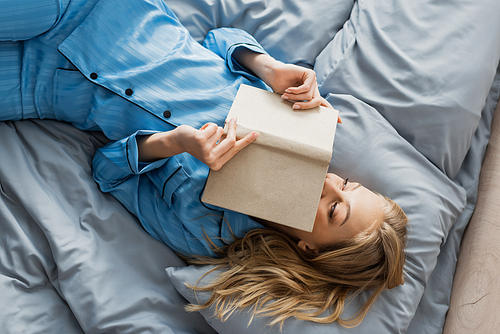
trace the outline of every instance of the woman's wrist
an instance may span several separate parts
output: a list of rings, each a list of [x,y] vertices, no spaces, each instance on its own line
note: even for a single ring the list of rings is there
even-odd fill
[[[268,85],[273,88],[275,76],[275,70],[277,66],[281,63],[270,56],[265,54],[258,54],[254,59],[254,65],[257,69],[253,72]]]
[[[278,64],[281,64],[272,57],[266,54],[255,52],[243,47],[239,47],[234,53],[233,56],[236,61],[242,66],[257,76],[261,79],[267,84],[272,87],[272,80],[274,77],[274,70]]]
[[[150,162],[173,156],[184,152],[178,139],[179,131],[176,129],[169,131],[156,133],[149,136],[141,136],[137,138],[139,161],[144,162]]]

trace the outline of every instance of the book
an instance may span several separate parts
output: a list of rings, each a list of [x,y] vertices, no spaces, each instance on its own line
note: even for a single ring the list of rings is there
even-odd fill
[[[230,118],[237,117],[236,138],[241,138],[254,130],[260,133],[254,142],[239,152],[218,171],[210,170],[202,198],[203,202],[280,224],[307,231],[312,231],[328,167],[331,159],[338,116],[338,111],[330,108],[320,107],[304,110],[292,109],[292,103],[284,100],[277,94],[247,85],[241,85],[238,91],[226,120],[226,128]]]

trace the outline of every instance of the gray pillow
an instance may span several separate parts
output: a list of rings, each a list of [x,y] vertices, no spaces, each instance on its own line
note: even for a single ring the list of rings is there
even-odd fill
[[[209,30],[219,27],[233,27],[242,29],[253,35],[270,55],[282,61],[290,63],[300,62],[314,64],[315,58],[342,27],[349,16],[355,0],[331,0],[327,1],[319,0],[312,1],[294,0],[222,0],[218,1],[206,0],[166,0],[167,5],[171,8],[197,41],[201,42]]]
[[[468,0],[439,2],[432,0],[415,1],[411,0],[395,1],[368,1],[356,1],[351,16],[342,29],[316,59],[315,67],[322,96],[329,93],[350,94],[375,107],[394,127],[399,133],[439,168],[452,178],[456,175],[469,148],[471,139],[478,125],[479,119],[500,58],[500,39],[498,35],[500,28],[500,1],[495,0],[479,1]]]
[[[358,328],[348,330],[336,324],[322,325],[293,319],[285,322],[284,333],[393,333],[404,332],[413,316],[423,293],[426,282],[435,265],[442,244],[446,238],[448,231],[465,206],[465,190],[454,183],[395,131],[393,127],[372,107],[348,95],[329,95],[328,99],[336,109],[341,110],[343,123],[337,129],[330,171],[359,182],[371,189],[390,197],[403,207],[411,222],[407,247],[406,280],[404,285],[384,292]],[[213,318],[213,311],[209,309],[201,312],[209,323],[220,333],[279,333],[279,327],[266,327],[267,318],[258,318],[247,327],[250,316],[247,310],[233,315],[225,323]],[[184,282],[193,284],[211,267],[197,267],[192,266],[184,268],[169,268],[167,272],[178,291],[191,302],[196,303],[198,297],[202,302],[208,295],[200,292],[195,296],[191,290],[186,288]],[[344,316],[352,315],[359,307],[358,302],[367,297],[362,293],[356,301],[348,306]]]

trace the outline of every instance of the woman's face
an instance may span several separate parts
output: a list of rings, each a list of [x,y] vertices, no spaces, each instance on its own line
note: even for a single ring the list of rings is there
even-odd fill
[[[347,181],[334,174],[329,173],[326,177],[312,233],[292,228],[285,227],[284,232],[299,240],[298,244],[303,250],[318,252],[321,247],[332,243],[349,239],[353,237],[362,231],[373,227],[383,221],[385,200],[380,196],[376,194],[357,183]]]

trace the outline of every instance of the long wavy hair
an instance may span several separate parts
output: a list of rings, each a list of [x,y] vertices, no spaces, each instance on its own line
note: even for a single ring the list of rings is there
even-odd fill
[[[236,310],[248,307],[253,311],[249,324],[257,315],[271,316],[270,324],[283,326],[284,321],[289,317],[321,323],[337,322],[344,327],[354,327],[360,323],[381,292],[404,283],[404,275],[403,271],[408,220],[400,206],[385,196],[385,216],[382,223],[358,234],[352,239],[330,245],[316,254],[304,251],[289,237],[284,233],[270,229],[254,229],[227,247],[216,250],[222,255],[218,258],[196,258],[187,260],[191,264],[207,264],[216,265],[213,270],[223,269],[215,280],[203,286],[187,285],[195,291],[207,291],[212,293],[204,304],[190,304],[186,307],[188,311],[197,311],[214,306],[216,317],[224,321]],[[346,302],[364,290],[374,290],[356,314],[346,320],[341,318]]]

